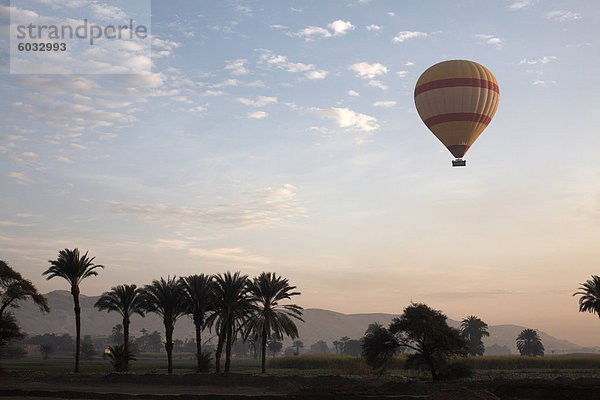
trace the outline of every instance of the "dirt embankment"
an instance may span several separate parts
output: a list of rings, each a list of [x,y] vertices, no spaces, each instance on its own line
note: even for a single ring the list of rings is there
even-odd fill
[[[372,399],[453,400],[600,400],[600,374],[512,374],[496,376],[477,376],[471,379],[435,384],[430,382],[399,377],[353,376],[298,376],[234,374],[186,374],[180,375],[142,374],[57,374],[35,372],[19,373],[0,374],[0,398],[13,399],[117,399],[194,399],[297,400],[311,399],[352,400]]]

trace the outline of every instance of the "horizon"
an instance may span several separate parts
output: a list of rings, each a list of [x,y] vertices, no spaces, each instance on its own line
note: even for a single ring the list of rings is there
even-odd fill
[[[424,303],[458,321],[472,314],[491,325],[514,324],[544,331],[586,347],[600,346],[600,318],[578,311],[577,287],[600,272],[600,156],[600,99],[590,87],[598,80],[600,11],[596,1],[535,0],[398,2],[390,0],[301,1],[293,2],[230,0],[219,2],[151,1],[0,0],[0,86],[7,95],[1,97],[0,162],[0,257],[44,293],[67,288],[64,280],[45,280],[41,274],[62,248],[79,248],[107,268],[82,283],[81,293],[97,295],[118,284],[135,282],[141,285],[166,275],[212,274],[237,270],[252,277],[269,270],[288,279],[303,294],[292,301],[304,307],[327,309],[342,313],[400,313],[411,301]],[[413,92],[418,78],[430,66],[447,59],[474,60],[489,69],[499,82],[499,108],[486,130],[466,154],[467,167],[451,168],[452,155],[426,127],[415,109]],[[151,44],[99,38],[51,54],[42,62],[34,62],[40,53],[12,52],[9,34],[14,26],[36,22],[77,25],[84,17],[98,27],[125,20],[149,28]]]

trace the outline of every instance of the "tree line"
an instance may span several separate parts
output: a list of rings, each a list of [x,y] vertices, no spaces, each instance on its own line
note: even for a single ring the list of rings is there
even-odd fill
[[[195,326],[198,369],[209,356],[201,352],[202,329],[214,330],[218,338],[217,347],[214,355],[216,372],[230,372],[232,344],[239,333],[246,340],[251,334],[260,339],[262,373],[266,372],[266,351],[268,338],[281,339],[285,336],[297,339],[298,331],[295,321],[302,321],[302,307],[295,304],[280,304],[300,294],[287,279],[270,272],[264,272],[253,279],[239,272],[211,275],[200,274],[177,278],[176,276],[157,279],[142,287],[132,284],[119,285],[102,294],[94,306],[101,310],[120,313],[122,320],[124,341],[122,347],[115,346],[110,352],[121,357],[119,368],[126,371],[133,355],[129,347],[129,334],[130,318],[134,313],[144,317],[147,313],[155,313],[161,317],[165,330],[165,348],[167,355],[168,373],[173,373],[173,334],[177,319],[185,314],[191,316]],[[80,371],[81,341],[81,311],[79,299],[81,281],[97,275],[104,265],[94,264],[95,257],[89,257],[87,252],[83,254],[76,248],[60,250],[57,259],[49,261],[50,267],[42,273],[47,279],[62,278],[69,283],[74,305],[75,321],[75,373]],[[0,311],[0,329],[1,345],[6,341],[24,337],[11,313],[4,312],[8,306],[16,306],[18,301],[30,297],[44,313],[49,311],[46,300],[31,283],[2,262],[0,272],[2,277],[2,287]],[[223,351],[225,355],[224,369],[220,366]]]
[[[257,277],[251,278],[238,272],[229,272],[212,275],[198,274],[179,278],[175,276],[157,279],[141,287],[134,284],[118,285],[103,293],[94,306],[101,310],[119,313],[122,317],[124,341],[122,347],[116,346],[112,349],[114,354],[119,353],[121,358],[120,369],[126,370],[133,355],[129,347],[129,331],[130,317],[134,314],[156,313],[162,318],[165,331],[165,349],[167,354],[168,372],[172,374],[173,333],[177,319],[185,314],[191,316],[196,329],[196,354],[199,370],[209,355],[202,353],[202,329],[215,330],[218,340],[214,356],[216,372],[230,372],[232,347],[237,337],[257,343],[261,351],[261,370],[266,371],[266,354],[268,347],[274,354],[282,349],[280,341],[284,336],[298,338],[297,321],[302,321],[302,306],[280,303],[300,294],[286,279],[271,272],[263,272]],[[358,342],[361,346],[363,356],[372,367],[382,370],[390,359],[399,351],[410,350],[408,364],[427,366],[435,381],[443,375],[449,357],[457,355],[482,355],[484,351],[482,338],[489,335],[486,324],[474,315],[462,320],[460,329],[449,328],[444,313],[420,303],[412,303],[386,328],[378,324],[370,324],[361,342],[345,337],[333,343],[337,352],[349,354]],[[47,301],[37,290],[33,284],[0,260],[0,350],[10,341],[24,337],[13,314],[7,310],[30,297],[43,313],[49,311]],[[93,263],[95,258],[82,253],[76,248],[60,250],[56,260],[49,260],[50,267],[42,273],[48,280],[59,276],[69,283],[73,299],[76,325],[75,352],[75,372],[79,372],[79,363],[81,352],[81,309],[79,304],[80,284],[86,278],[98,275],[98,270],[105,266]],[[579,295],[579,311],[600,314],[600,277],[593,275],[591,280],[586,281],[573,296]],[[544,347],[536,330],[524,329],[515,340],[521,355],[544,355]],[[225,355],[224,369],[220,367],[223,351]],[[302,342],[295,341],[297,355]]]

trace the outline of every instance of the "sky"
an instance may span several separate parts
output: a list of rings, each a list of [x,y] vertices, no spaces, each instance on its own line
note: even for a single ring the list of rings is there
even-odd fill
[[[120,283],[146,284],[160,277],[240,271],[252,277],[269,270],[285,277],[303,294],[294,301],[305,308],[321,308],[346,313],[382,312],[399,314],[411,302],[424,302],[457,321],[473,314],[491,325],[518,324],[587,346],[600,346],[600,321],[596,315],[579,313],[575,290],[600,269],[600,100],[596,91],[600,61],[600,10],[597,0],[331,1],[151,1],[151,50],[104,39],[47,56],[50,67],[35,54],[9,52],[11,28],[33,16],[43,21],[81,21],[83,15],[99,24],[141,17],[145,10],[127,10],[127,3],[77,0],[1,0],[0,5],[1,30],[0,121],[0,257],[44,291],[68,289],[66,281],[46,280],[41,274],[61,249],[78,247],[106,268],[82,284],[82,294],[97,295]],[[451,155],[418,118],[413,101],[414,86],[421,73],[434,63],[451,59],[468,59],[484,65],[494,74],[500,86],[500,103],[494,119],[466,155],[467,167],[451,168]]]

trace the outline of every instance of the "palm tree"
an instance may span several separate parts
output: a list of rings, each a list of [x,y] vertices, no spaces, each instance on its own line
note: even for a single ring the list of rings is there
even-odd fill
[[[200,275],[193,275],[180,278],[181,284],[184,290],[187,314],[191,315],[195,326],[197,354],[197,367],[200,371],[202,364],[202,354],[201,350],[202,338],[202,330],[205,324],[205,314],[212,308],[214,288],[212,276],[202,274]]]
[[[488,325],[480,319],[474,316],[470,316],[461,321],[460,332],[463,337],[467,342],[468,348],[468,354],[472,356],[483,356],[485,349],[482,341],[482,337],[489,336]]]
[[[170,375],[173,371],[172,353],[173,349],[173,334],[176,321],[179,316],[184,315],[186,310],[185,306],[183,289],[179,281],[175,276],[172,278],[168,277],[166,281],[163,277],[158,280],[153,280],[151,284],[145,286],[143,290],[144,308],[145,312],[152,312],[157,314],[163,318],[163,322],[165,329],[165,348],[167,353],[168,363],[168,372]]]
[[[214,313],[206,320],[209,327],[215,326],[218,336],[218,342],[215,357],[216,372],[221,372],[220,365],[221,353],[225,345],[226,355],[224,372],[228,373],[230,368],[231,356],[231,348],[237,332],[249,315],[251,304],[248,294],[247,286],[248,286],[248,275],[241,275],[239,271],[232,275],[229,271],[224,274],[219,274],[215,276],[214,285]]]
[[[580,295],[579,302],[579,312],[588,312],[597,314],[600,318],[600,277],[596,275],[592,275],[592,279],[588,280],[580,287],[578,292],[574,293],[573,296]]]
[[[104,265],[95,265],[93,261],[95,257],[88,258],[88,251],[81,257],[78,248],[72,250],[68,249],[60,250],[57,260],[49,260],[51,265],[47,270],[42,273],[49,276],[45,279],[49,280],[55,277],[60,277],[68,281],[71,286],[71,292],[73,299],[76,324],[76,342],[75,365],[75,373],[79,372],[80,349],[81,343],[81,326],[80,315],[81,311],[79,302],[80,286],[81,282],[85,279],[92,276],[97,276],[96,268],[104,268]]]
[[[130,318],[134,313],[144,317],[144,313],[142,293],[142,289],[133,284],[129,285],[125,284],[113,287],[109,292],[104,292],[94,305],[100,311],[105,310],[109,312],[114,311],[118,312],[122,316],[123,336],[123,350],[125,354],[129,354],[129,334]],[[122,364],[123,371],[127,371],[129,358],[125,357]]]
[[[544,356],[544,347],[540,338],[536,330],[532,329],[524,329],[518,336],[516,340],[517,344],[517,348],[522,356]]]
[[[300,295],[300,292],[294,292],[295,286],[290,286],[288,280],[281,277],[277,277],[275,273],[267,273],[263,272],[249,284],[249,290],[251,299],[253,303],[253,312],[251,317],[246,326],[247,334],[252,331],[260,334],[262,339],[261,347],[262,355],[262,372],[265,373],[266,369],[266,357],[267,337],[283,338],[284,335],[289,336],[293,339],[298,338],[298,330],[296,325],[292,318],[304,322],[302,318],[302,307],[294,304],[278,304],[283,300],[289,300],[293,296]]]

